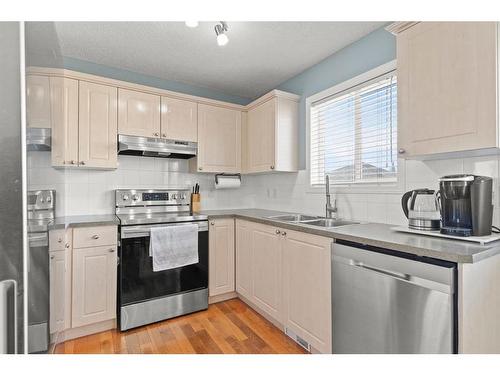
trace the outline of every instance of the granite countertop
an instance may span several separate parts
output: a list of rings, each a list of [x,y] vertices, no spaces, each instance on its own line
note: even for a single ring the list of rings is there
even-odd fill
[[[48,227],[49,230],[59,229],[63,229],[71,227],[81,227],[98,226],[115,225],[119,225],[120,223],[119,219],[113,214],[109,214],[105,215],[91,215],[71,216],[57,217]]]
[[[200,212],[211,219],[227,217],[235,217],[265,224],[275,225],[282,228],[344,240],[365,244],[416,255],[460,263],[473,263],[500,253],[500,241],[482,245],[463,241],[438,238],[422,235],[397,232],[391,229],[394,225],[371,223],[364,223],[330,228],[318,227],[305,224],[292,223],[269,219],[268,217],[287,213],[285,212],[257,209],[233,209],[231,210],[208,210]]]

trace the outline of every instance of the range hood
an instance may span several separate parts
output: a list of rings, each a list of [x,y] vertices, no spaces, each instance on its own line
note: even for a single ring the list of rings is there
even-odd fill
[[[197,156],[197,142],[188,142],[157,138],[140,137],[136,136],[120,135],[118,137],[118,154],[123,155],[130,155],[152,157],[157,157],[183,159],[188,159]]]
[[[28,127],[26,130],[26,147],[28,151],[51,151],[51,128],[36,128]]]

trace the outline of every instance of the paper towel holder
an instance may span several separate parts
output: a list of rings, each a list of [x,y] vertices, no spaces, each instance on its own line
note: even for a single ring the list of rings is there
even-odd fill
[[[218,183],[218,177],[237,177],[240,181],[241,183],[241,174],[239,173],[232,174],[226,173],[218,173],[220,174],[215,174],[215,182],[216,186]]]

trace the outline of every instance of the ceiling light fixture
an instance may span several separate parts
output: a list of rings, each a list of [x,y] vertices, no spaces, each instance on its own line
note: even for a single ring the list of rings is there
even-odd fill
[[[226,34],[228,30],[228,26],[226,22],[220,20],[220,24],[215,25],[215,32],[217,36],[217,43],[219,46],[223,46],[227,44],[229,40]]]
[[[192,28],[196,28],[198,25],[199,24],[198,21],[185,21],[185,25],[188,27]]]

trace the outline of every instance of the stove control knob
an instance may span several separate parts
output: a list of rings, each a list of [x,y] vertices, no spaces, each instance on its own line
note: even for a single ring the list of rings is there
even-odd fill
[[[122,200],[125,201],[129,200],[129,196],[127,194],[123,194],[125,195],[122,195]]]
[[[173,193],[171,196],[172,199],[175,200],[177,199],[177,194]]]
[[[132,198],[134,201],[138,201],[139,200],[139,196],[137,194],[133,194]]]
[[[184,200],[186,199],[186,195],[184,192],[181,196],[181,199]]]
[[[46,201],[48,203],[52,202],[51,201],[51,197],[49,196],[47,196]]]

